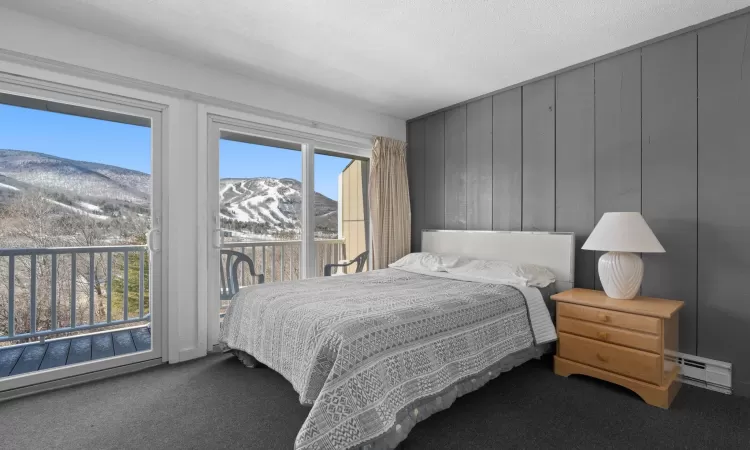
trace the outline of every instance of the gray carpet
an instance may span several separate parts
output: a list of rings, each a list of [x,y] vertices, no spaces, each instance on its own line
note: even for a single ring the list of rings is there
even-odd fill
[[[291,449],[296,435],[309,410],[299,405],[297,395],[285,379],[269,369],[248,369],[232,357],[221,355],[173,366],[163,366],[120,377],[0,403],[0,449],[54,448],[59,449],[240,449]],[[478,391],[458,399],[450,409],[435,415],[415,426],[403,449],[535,448],[750,448],[750,399],[732,397],[684,385],[670,411],[649,407],[627,390],[591,379],[557,377],[551,372],[550,360],[530,362],[503,375]]]

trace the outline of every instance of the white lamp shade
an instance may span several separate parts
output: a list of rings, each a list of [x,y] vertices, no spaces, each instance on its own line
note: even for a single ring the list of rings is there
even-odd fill
[[[651,230],[640,213],[636,212],[610,212],[604,214],[581,249],[587,250],[644,253],[662,253],[666,251]]]

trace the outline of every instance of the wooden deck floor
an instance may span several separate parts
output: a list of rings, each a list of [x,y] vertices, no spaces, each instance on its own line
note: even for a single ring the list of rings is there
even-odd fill
[[[151,335],[149,327],[141,327],[90,335],[79,336],[51,341],[44,344],[35,344],[23,345],[0,348],[0,378],[62,366],[70,365],[120,355],[148,350],[151,348]]]

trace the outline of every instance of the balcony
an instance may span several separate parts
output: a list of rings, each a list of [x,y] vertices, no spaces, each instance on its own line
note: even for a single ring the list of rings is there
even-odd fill
[[[147,247],[140,245],[121,246],[36,248],[0,249],[0,377],[4,377],[151,349]]]

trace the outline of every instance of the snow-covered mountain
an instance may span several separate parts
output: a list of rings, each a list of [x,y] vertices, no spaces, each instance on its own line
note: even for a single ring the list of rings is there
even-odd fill
[[[0,150],[0,203],[30,189],[41,190],[49,202],[60,205],[60,212],[76,212],[101,219],[131,213],[146,213],[149,207],[151,178],[149,174],[110,165],[66,159],[42,153],[14,150]],[[300,231],[301,207],[301,183],[297,180],[286,178],[250,178],[246,179],[222,179],[220,183],[220,199],[223,227],[262,235],[285,231],[296,232]],[[316,230],[335,233],[337,227],[337,202],[317,192],[315,196]]]
[[[274,178],[261,177],[245,179],[221,179],[220,186],[221,217],[226,221],[243,223],[256,232],[264,233],[288,230],[299,230],[301,218],[301,195],[302,187],[300,181],[288,178]],[[315,197],[316,229],[323,231],[335,231],[337,226],[337,202],[321,194],[316,192]]]
[[[143,206],[149,206],[151,176],[139,171],[103,164],[66,159],[42,153],[14,150],[0,150],[0,167],[1,183],[20,189],[32,187],[95,201],[99,199],[127,202]]]

